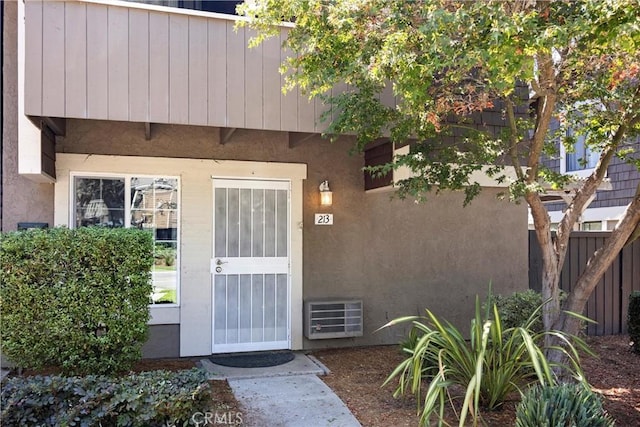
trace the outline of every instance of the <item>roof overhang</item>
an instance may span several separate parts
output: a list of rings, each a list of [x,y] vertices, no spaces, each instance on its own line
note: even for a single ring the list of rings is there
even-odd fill
[[[583,178],[575,177],[572,181],[567,184],[563,189],[553,189],[550,184],[543,185],[544,191],[540,196],[542,202],[548,204],[552,203],[565,202],[567,205],[571,203],[576,193],[584,184],[587,178]],[[614,189],[609,178],[604,178],[596,190],[601,191],[610,191]],[[595,192],[588,204],[595,198]]]

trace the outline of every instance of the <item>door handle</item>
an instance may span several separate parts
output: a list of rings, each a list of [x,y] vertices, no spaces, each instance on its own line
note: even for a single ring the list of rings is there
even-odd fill
[[[227,263],[229,262],[224,262],[219,259],[216,260],[216,265],[220,266]]]

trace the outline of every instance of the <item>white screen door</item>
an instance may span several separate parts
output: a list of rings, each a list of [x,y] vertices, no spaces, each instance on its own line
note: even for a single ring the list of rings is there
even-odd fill
[[[270,181],[214,179],[214,257],[210,263],[213,276],[213,353],[290,349],[290,276],[289,271],[290,259],[290,236],[289,215],[290,183],[286,181]]]

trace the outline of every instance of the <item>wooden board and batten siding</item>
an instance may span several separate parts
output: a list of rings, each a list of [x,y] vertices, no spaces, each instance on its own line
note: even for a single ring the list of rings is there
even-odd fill
[[[627,319],[629,295],[634,291],[640,291],[640,239],[625,247],[607,270],[589,299],[584,314],[597,322],[597,324],[587,324],[587,335],[611,335],[627,333]],[[611,232],[573,232],[570,238],[566,259],[561,273],[560,288],[569,292],[579,276],[584,270],[588,260],[598,248],[602,246]],[[541,291],[542,259],[536,236],[534,231],[529,231],[529,288]]]
[[[234,29],[238,17],[122,2],[103,4],[99,2],[27,0],[25,4],[25,77],[25,113],[30,116],[147,122],[315,133],[323,131],[327,123],[320,123],[318,117],[327,107],[318,100],[309,101],[308,96],[295,89],[285,95],[282,91],[283,79],[278,68],[288,53],[280,47],[288,31],[282,27],[281,34],[254,48],[246,47],[253,31],[245,28]]]

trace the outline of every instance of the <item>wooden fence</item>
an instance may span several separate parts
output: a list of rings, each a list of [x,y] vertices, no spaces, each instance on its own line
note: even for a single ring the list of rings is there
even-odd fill
[[[611,335],[627,333],[627,317],[629,296],[633,290],[640,291],[640,239],[624,248],[606,272],[589,299],[584,314],[598,323],[587,326],[587,335]],[[570,292],[573,285],[586,266],[588,258],[605,242],[611,232],[573,232],[570,238],[568,251],[562,271],[560,283],[561,289]],[[529,287],[537,291],[541,290],[542,259],[536,236],[534,231],[529,231]]]

